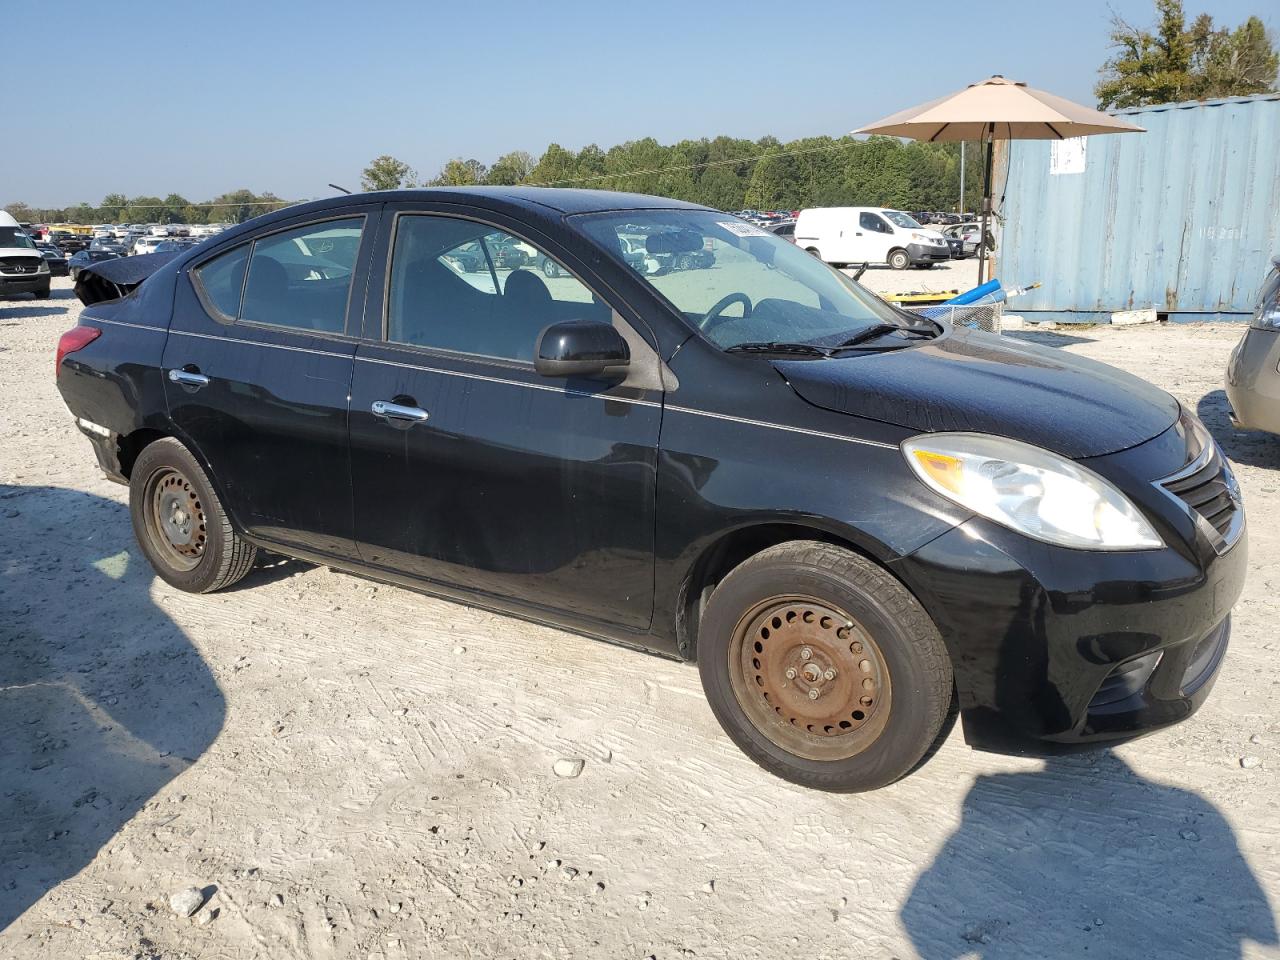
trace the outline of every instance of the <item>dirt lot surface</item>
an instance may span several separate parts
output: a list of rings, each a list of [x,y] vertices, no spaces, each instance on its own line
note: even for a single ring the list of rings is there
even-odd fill
[[[931,763],[903,782],[870,795],[833,796],[792,787],[759,771],[720,734],[692,668],[294,561],[266,564],[230,593],[182,596],[154,577],[133,544],[124,488],[103,480],[53,387],[53,344],[79,311],[64,280],[51,301],[0,301],[0,798],[0,956],[32,960],[110,957],[613,957],[1222,957],[1279,955],[1274,907],[1280,903],[1280,510],[1280,440],[1230,430],[1220,380],[1239,327],[1150,327],[1015,334],[1113,363],[1152,380],[1201,413],[1237,465],[1250,509],[1250,578],[1236,614],[1232,647],[1214,693],[1201,713],[1185,725],[1109,752],[1045,762],[972,753],[956,732]],[[559,759],[586,761],[578,777],[556,776]]]

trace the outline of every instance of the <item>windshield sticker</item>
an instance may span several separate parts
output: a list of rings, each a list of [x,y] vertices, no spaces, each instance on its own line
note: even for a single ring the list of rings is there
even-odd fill
[[[716,225],[739,237],[758,236],[769,236],[768,232],[760,228],[748,223],[739,221],[717,221]]]

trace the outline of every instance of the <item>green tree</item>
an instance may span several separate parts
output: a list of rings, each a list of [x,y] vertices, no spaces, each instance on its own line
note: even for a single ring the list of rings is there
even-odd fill
[[[1182,0],[1155,0],[1157,23],[1151,28],[1139,28],[1114,15],[1112,21],[1111,44],[1113,54],[1104,64],[1095,91],[1101,109],[1125,108],[1196,99],[1254,94],[1274,89],[1280,60],[1274,44],[1258,17],[1251,17],[1234,30],[1215,28],[1211,15],[1201,13],[1188,29]]]
[[[487,169],[485,165],[474,159],[455,158],[448,161],[438,175],[430,181],[431,185],[442,186],[462,186],[478,184],[484,182]]]
[[[526,178],[531,184],[554,186],[577,178],[575,155],[557,143],[551,143]]]
[[[361,180],[362,190],[369,191],[398,189],[415,185],[417,175],[408,164],[388,155],[381,155],[374,160],[362,171]]]
[[[534,166],[534,161],[530,154],[522,150],[516,150],[503,155],[497,159],[489,169],[485,179],[486,183],[496,185],[514,185],[522,183],[528,178]]]

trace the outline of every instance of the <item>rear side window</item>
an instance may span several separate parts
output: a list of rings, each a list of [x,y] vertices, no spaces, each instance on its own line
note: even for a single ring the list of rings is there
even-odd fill
[[[260,238],[237,247],[201,265],[193,274],[205,302],[225,321],[244,321],[318,332],[340,333],[344,330],[352,277],[361,242],[363,216],[317,223]]]
[[[224,320],[231,321],[238,317],[243,282],[248,261],[250,244],[245,243],[203,264],[193,272],[207,302]]]
[[[334,333],[344,330],[349,292],[360,243],[363,217],[318,223],[261,238],[253,244],[239,319],[251,322]]]

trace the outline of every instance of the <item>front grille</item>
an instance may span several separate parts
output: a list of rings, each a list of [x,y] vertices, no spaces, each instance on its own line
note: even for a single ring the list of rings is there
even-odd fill
[[[36,274],[39,270],[40,260],[23,257],[0,257],[0,272],[12,275]]]
[[[1242,528],[1243,508],[1238,485],[1228,463],[1214,442],[1206,438],[1201,451],[1183,470],[1159,482],[1164,489],[1187,505],[1193,513],[1203,519],[1217,534],[1223,546],[1228,547],[1238,538]]]

